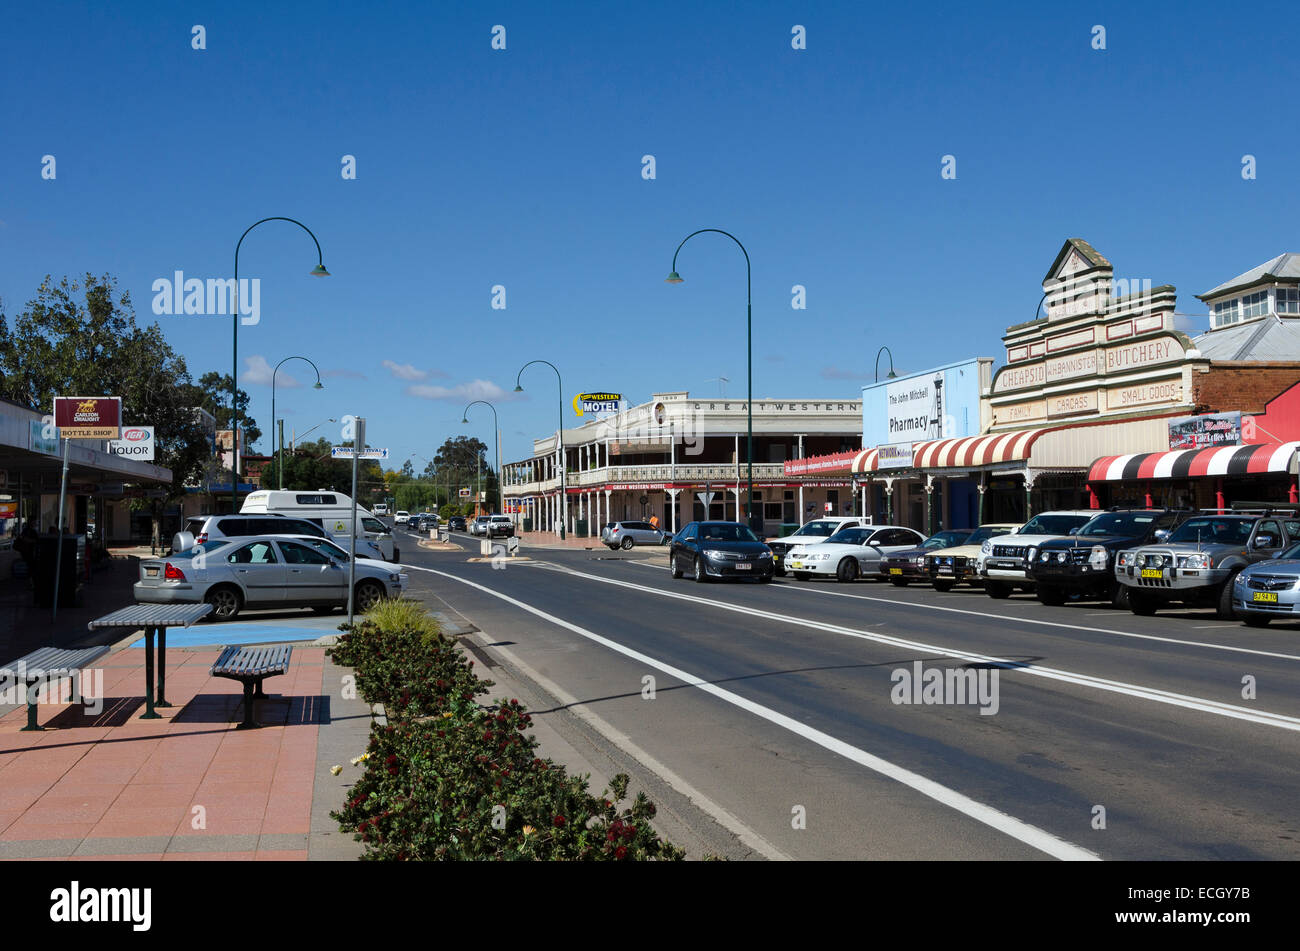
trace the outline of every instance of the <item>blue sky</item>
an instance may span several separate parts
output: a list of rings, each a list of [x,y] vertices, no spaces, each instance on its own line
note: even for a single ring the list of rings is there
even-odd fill
[[[1193,296],[1284,251],[1296,251],[1300,134],[1287,106],[1296,87],[1295,4],[1228,6],[1210,3],[929,6],[759,2],[748,4],[274,4],[46,4],[9,9],[0,43],[0,296],[9,315],[21,310],[45,274],[112,273],[131,294],[141,322],[158,321],[195,374],[231,371],[231,318],[152,315],[155,279],[231,277],[235,241],[254,220],[275,215],[299,218],[319,237],[332,278],[308,278],[316,254],[308,236],[283,222],[260,226],[243,244],[240,275],[261,280],[261,322],[239,329],[240,379],[265,430],[271,418],[270,387],[257,369],[302,354],[321,367],[325,390],[299,360],[281,369],[276,404],[289,432],[347,413],[367,417],[369,443],[391,448],[395,465],[465,431],[491,442],[491,413],[477,406],[462,428],[463,405],[479,396],[497,403],[507,462],[531,454],[531,440],[554,430],[558,395],[549,369],[529,368],[524,395],[512,393],[518,367],[540,357],[563,370],[566,405],[578,391],[620,391],[635,404],[657,390],[745,392],[744,260],[723,237],[697,236],[678,258],[684,285],[664,284],[675,247],[691,230],[720,227],[741,238],[753,262],[755,397],[857,397],[882,344],[905,372],[976,356],[1004,357],[1000,333],[1034,314],[1041,279],[1066,237],[1084,237],[1113,262],[1116,276],[1177,285],[1181,313],[1205,313]],[[806,310],[790,308],[794,284],[806,286]],[[192,25],[206,27],[206,50],[192,50]],[[806,27],[807,49],[791,49],[793,25]],[[940,178],[942,156],[956,157],[956,179]],[[356,180],[341,178],[343,155],[356,156]],[[1255,155],[1257,179],[1242,179],[1242,156]],[[495,24],[506,27],[506,50],[490,48]],[[42,180],[42,156],[55,156],[57,178]],[[506,309],[491,308],[493,285],[506,287]],[[1094,24],[1106,27],[1106,50],[1092,49]],[[642,155],[655,156],[655,179],[642,178]]]

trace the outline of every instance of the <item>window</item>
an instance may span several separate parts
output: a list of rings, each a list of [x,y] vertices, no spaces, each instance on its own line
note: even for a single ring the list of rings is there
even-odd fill
[[[1242,318],[1247,318],[1265,316],[1268,312],[1268,295],[1265,290],[1254,294],[1247,295],[1242,299],[1243,305]]]
[[[1276,305],[1277,313],[1300,314],[1300,287],[1277,288]]]
[[[1240,299],[1234,299],[1214,304],[1212,322],[1214,327],[1220,327],[1236,322],[1240,319],[1239,307]]]
[[[268,542],[255,542],[239,549],[228,557],[228,561],[233,564],[262,565],[278,563],[272,547]]]
[[[330,559],[322,553],[306,546],[291,542],[280,542],[280,548],[286,564],[309,564],[324,565],[330,563]]]
[[[297,494],[295,498],[296,503],[300,505],[334,506],[338,504],[334,495],[309,494]]]

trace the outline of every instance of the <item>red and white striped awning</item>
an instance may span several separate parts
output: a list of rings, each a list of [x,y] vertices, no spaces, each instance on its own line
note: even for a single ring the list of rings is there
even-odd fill
[[[919,443],[914,448],[914,467],[920,469],[963,468],[1028,460],[1034,441],[1053,428],[1040,428],[970,437],[952,438]]]
[[[1286,442],[1132,454],[1101,457],[1092,463],[1087,474],[1089,482],[1190,478],[1290,472],[1292,457],[1300,447],[1300,442]]]
[[[860,473],[871,472],[877,469],[878,457],[878,450],[874,448],[860,450],[855,456],[852,463],[850,471],[853,473]]]

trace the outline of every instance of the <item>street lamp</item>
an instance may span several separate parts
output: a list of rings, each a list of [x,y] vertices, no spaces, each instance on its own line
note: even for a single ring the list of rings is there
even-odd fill
[[[740,248],[745,257],[747,270],[747,372],[748,380],[747,403],[747,479],[746,516],[749,527],[754,529],[753,504],[753,435],[752,412],[752,273],[750,259],[742,243],[733,235],[719,229],[700,229],[684,238],[674,253],[671,271],[665,282],[677,284],[683,282],[676,269],[677,254],[688,240],[698,234],[708,232],[721,234],[733,240]]]
[[[892,353],[887,346],[882,346],[878,351],[875,363],[875,381],[879,382],[879,359],[882,353],[889,353],[889,363],[890,367],[887,379],[896,379],[897,377],[893,367],[892,358]]]
[[[283,470],[277,447],[282,451],[282,431],[279,435],[278,444],[276,437],[276,424],[275,401],[276,379],[280,366],[287,361],[297,359],[306,361],[312,366],[317,378],[313,388],[318,390],[323,388],[320,378],[319,371],[314,362],[303,356],[291,356],[285,358],[278,363],[273,371],[272,396],[272,453],[278,476],[278,488],[283,490]]]
[[[338,420],[334,418],[328,418],[325,422],[319,423],[308,429],[303,434],[297,435],[294,438],[291,442],[291,449],[296,451],[296,443],[298,439],[303,438],[309,433],[327,422],[334,423]]]
[[[514,392],[524,392],[520,382],[523,370],[529,366],[538,363],[544,363],[552,368],[556,373],[559,386],[559,427],[557,431],[557,438],[559,451],[561,488],[560,513],[561,517],[560,536],[562,542],[566,536],[567,508],[567,484],[566,475],[567,461],[564,450],[563,433],[564,393],[560,371],[549,361],[537,359],[525,364],[517,375],[517,384]]]
[[[467,416],[468,409],[474,405],[481,404],[489,407],[494,412],[494,430],[498,484],[498,513],[504,513],[503,493],[499,441],[499,423],[496,410],[493,404],[484,400],[476,400],[467,405],[463,414],[462,424],[469,424]]]
[[[233,294],[234,304],[232,318],[233,329],[232,342],[232,384],[231,388],[232,404],[231,425],[232,433],[232,513],[238,511],[238,503],[237,499],[239,467],[238,434],[239,410],[237,396],[238,354],[238,328],[240,320],[238,267],[240,248],[245,237],[256,227],[268,221],[287,221],[299,226],[311,237],[318,251],[318,265],[310,272],[312,276],[322,277],[330,275],[323,265],[323,257],[317,237],[303,223],[291,218],[274,216],[259,220],[249,227],[237,242],[234,259],[234,287]]]

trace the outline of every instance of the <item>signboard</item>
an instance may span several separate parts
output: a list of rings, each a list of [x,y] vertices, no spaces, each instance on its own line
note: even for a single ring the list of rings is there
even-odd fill
[[[460,498],[470,498],[472,494],[470,488],[466,487],[459,488],[458,494]]]
[[[882,445],[877,447],[877,469],[887,469],[905,468],[913,466],[913,444],[909,442]]]
[[[379,449],[365,449],[360,452],[358,458],[363,459],[374,459],[385,460],[389,458],[389,449],[385,448]],[[331,452],[331,458],[344,458],[351,459],[354,454],[353,447],[332,447]]]
[[[118,439],[121,423],[121,397],[54,397],[54,424],[60,428],[60,438]]]
[[[1241,441],[1241,412],[1230,412],[1177,418],[1170,420],[1168,424],[1170,449],[1198,449],[1208,447],[1238,445]]]
[[[1112,388],[1107,391],[1106,400],[1107,409],[1120,410],[1132,406],[1158,403],[1179,402],[1182,398],[1182,380],[1175,379],[1156,383],[1144,383]]]
[[[120,438],[108,442],[108,452],[113,455],[148,461],[155,460],[155,431],[153,426],[128,426],[122,428]]]
[[[1052,418],[1087,413],[1095,413],[1098,409],[1098,392],[1094,389],[1067,395],[1053,396],[1047,400],[1047,416]]]
[[[937,417],[937,391],[934,380],[929,378],[911,378],[889,384],[886,388],[888,423],[888,433],[893,441],[921,441],[932,437],[933,432],[932,423]]]
[[[59,455],[58,436],[58,430],[54,429],[52,435],[47,438],[44,434],[44,425],[41,421],[31,420],[29,430],[29,447],[32,451],[46,454]]]
[[[717,494],[713,492],[700,492],[696,493],[697,499],[700,501],[704,508],[706,513],[706,517],[714,497]]]
[[[803,475],[827,471],[847,471],[858,454],[858,451],[836,453],[810,458],[789,460],[784,463],[783,470],[786,476]]]
[[[581,393],[575,396],[573,403],[574,409],[578,417],[586,414],[617,413],[622,409],[622,395],[617,393],[598,392],[594,393]]]

